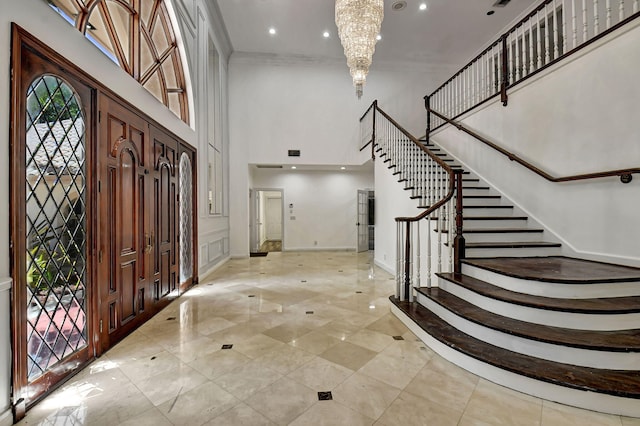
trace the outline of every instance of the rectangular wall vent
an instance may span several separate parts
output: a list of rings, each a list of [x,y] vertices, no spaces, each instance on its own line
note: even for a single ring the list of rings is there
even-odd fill
[[[258,168],[273,169],[281,169],[284,167],[281,165],[273,165],[263,164],[259,164],[255,166]]]
[[[492,5],[495,7],[504,7],[512,0],[498,0]]]
[[[288,150],[288,156],[291,157],[300,157],[300,150]]]

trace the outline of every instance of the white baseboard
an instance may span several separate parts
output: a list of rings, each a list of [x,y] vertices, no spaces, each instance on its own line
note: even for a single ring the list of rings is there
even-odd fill
[[[9,426],[13,425],[13,416],[10,408],[5,411],[1,413],[0,414],[0,426]]]
[[[395,269],[390,267],[390,266],[376,259],[374,261],[375,265],[379,267],[385,271],[392,275],[395,275]]]
[[[199,274],[199,283],[203,283],[206,279],[210,275],[222,266],[232,258],[228,256],[218,263],[204,272],[200,273]]]

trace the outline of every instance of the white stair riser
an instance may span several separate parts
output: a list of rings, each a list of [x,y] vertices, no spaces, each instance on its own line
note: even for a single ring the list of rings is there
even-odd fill
[[[543,241],[543,232],[515,232],[513,233],[464,233],[464,238],[467,243],[480,242],[501,242],[518,241],[522,242]]]
[[[526,257],[549,256],[559,256],[561,252],[561,247],[526,247],[524,248],[466,248],[465,256],[469,258],[503,257]]]
[[[589,314],[557,311],[524,306],[510,303],[486,297],[446,280],[438,278],[438,287],[466,301],[487,311],[503,316],[531,323],[571,329],[582,330],[610,331],[636,329],[640,323],[640,313],[616,314]],[[629,369],[640,369],[640,358],[638,358],[636,367]]]
[[[431,349],[447,360],[470,372],[497,384],[537,397],[556,402],[605,413],[635,417],[640,417],[640,405],[637,399],[618,397],[610,395],[584,391],[557,385],[533,379],[504,370],[464,354],[442,343],[428,334],[393,304],[390,311],[397,317],[417,336]]]
[[[485,281],[502,288],[513,291],[528,294],[556,298],[579,299],[621,297],[634,296],[640,296],[640,284],[636,282],[617,283],[575,284],[555,283],[551,282],[534,281],[511,277],[486,270],[462,263],[462,273],[469,276]]]
[[[510,228],[527,227],[528,220],[517,220],[513,219],[499,220],[473,220],[473,217],[469,216],[467,213],[463,213],[464,218],[463,223],[463,228],[481,229]],[[481,215],[473,213],[476,217]]]
[[[455,328],[477,339],[510,351],[556,362],[594,368],[636,370],[640,368],[640,353],[632,353],[597,351],[577,348],[537,341],[501,332],[465,319],[448,310],[437,303],[418,293],[418,302]]]
[[[503,200],[500,198],[463,198],[463,208],[470,206],[494,206],[501,205]],[[468,195],[489,195],[487,194],[465,194]]]
[[[463,216],[467,217],[476,216],[512,216],[516,210],[513,208],[505,208],[487,207],[485,208],[463,208]],[[484,205],[487,203],[481,203]]]

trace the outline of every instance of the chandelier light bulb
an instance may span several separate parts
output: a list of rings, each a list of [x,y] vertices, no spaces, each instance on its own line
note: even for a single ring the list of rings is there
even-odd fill
[[[358,98],[361,98],[374,51],[384,14],[384,5],[383,0],[336,0],[335,13],[335,19],[338,30],[338,34],[342,44]]]

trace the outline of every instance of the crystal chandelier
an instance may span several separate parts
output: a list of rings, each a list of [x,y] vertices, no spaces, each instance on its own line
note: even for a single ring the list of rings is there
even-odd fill
[[[336,0],[335,11],[335,19],[338,30],[339,37],[341,41],[356,91],[357,97],[361,98],[369,67],[372,62],[372,58],[384,13],[384,7],[383,0]]]

